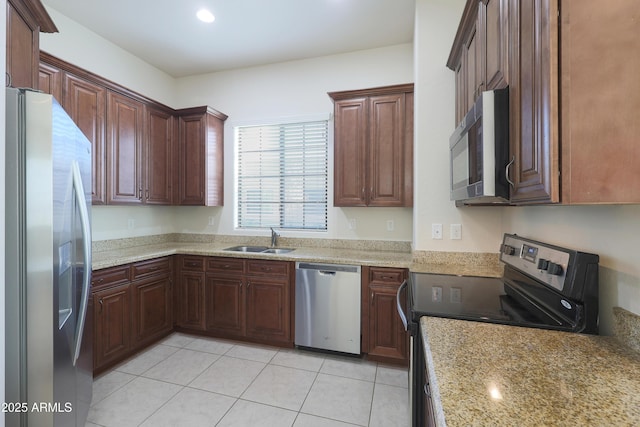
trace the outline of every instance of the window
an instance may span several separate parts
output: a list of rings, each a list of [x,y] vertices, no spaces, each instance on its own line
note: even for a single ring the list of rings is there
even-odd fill
[[[237,172],[237,227],[245,229],[254,228],[270,228],[313,230],[323,231],[327,229],[328,124],[328,120],[257,126],[243,126],[235,128]]]

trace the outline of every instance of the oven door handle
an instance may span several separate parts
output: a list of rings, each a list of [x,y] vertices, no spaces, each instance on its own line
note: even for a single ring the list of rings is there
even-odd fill
[[[406,279],[399,287],[397,291],[396,298],[396,305],[397,311],[399,315],[404,326],[405,331],[408,331],[408,325],[407,318],[401,306],[400,299],[401,292],[402,292],[404,288],[406,288],[408,284]]]

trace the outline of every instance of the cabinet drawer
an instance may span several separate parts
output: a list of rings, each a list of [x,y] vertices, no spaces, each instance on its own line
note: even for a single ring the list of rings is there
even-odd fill
[[[404,270],[397,269],[377,268],[370,268],[370,281],[375,282],[381,282],[393,284],[401,284],[404,279]]]
[[[130,281],[130,273],[131,271],[129,263],[128,265],[108,268],[99,270],[92,272],[92,277],[91,284],[94,289],[129,283]]]
[[[165,274],[170,271],[170,261],[168,257],[163,257],[165,258],[161,258],[135,263],[133,266],[133,279],[137,279],[153,275],[160,274]]]
[[[204,271],[204,258],[200,257],[184,256],[181,260],[181,270],[198,271]]]
[[[207,271],[214,272],[223,272],[244,273],[244,260],[242,259],[219,257],[213,257],[207,259]]]
[[[247,274],[258,274],[260,275],[265,274],[283,276],[287,276],[289,273],[289,262],[283,261],[274,261],[252,260],[247,261]]]

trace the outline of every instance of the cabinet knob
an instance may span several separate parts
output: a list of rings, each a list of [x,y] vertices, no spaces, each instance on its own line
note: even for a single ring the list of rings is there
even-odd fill
[[[99,313],[102,313],[103,309],[103,298],[100,298],[98,302],[99,302],[100,306],[100,310]]]

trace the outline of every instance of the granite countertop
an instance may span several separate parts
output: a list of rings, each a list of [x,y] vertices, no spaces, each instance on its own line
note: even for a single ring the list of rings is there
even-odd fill
[[[614,337],[597,336],[441,318],[422,317],[421,324],[437,426],[460,426],[478,425],[497,426],[539,426],[543,425],[566,426],[640,426],[640,354],[623,345]]]
[[[484,254],[437,252],[412,252],[404,247],[384,244],[368,248],[367,240],[350,248],[343,248],[311,246],[312,242],[307,246],[289,245],[293,240],[283,242],[279,247],[294,247],[294,250],[285,254],[268,254],[225,251],[226,248],[240,244],[254,244],[265,245],[263,241],[237,242],[221,239],[221,241],[196,242],[164,241],[148,244],[124,246],[112,245],[107,242],[100,242],[98,251],[94,247],[92,259],[92,269],[96,270],[176,254],[246,258],[328,263],[401,268],[407,268],[412,271],[439,274],[466,275],[500,277],[502,273],[502,267],[498,261],[497,254]]]

